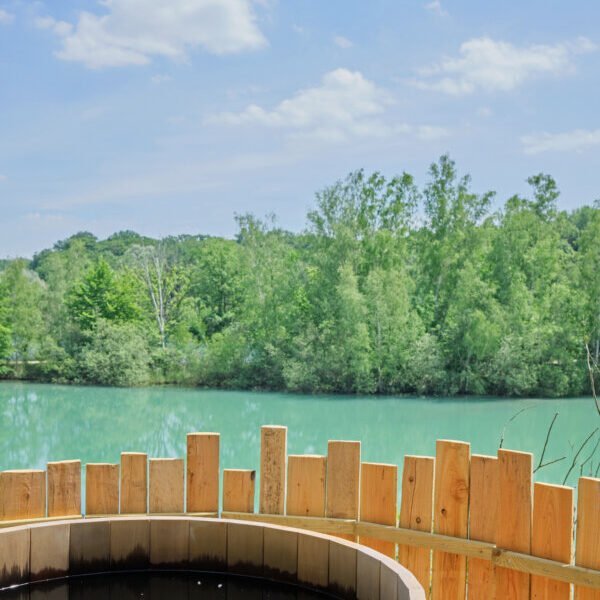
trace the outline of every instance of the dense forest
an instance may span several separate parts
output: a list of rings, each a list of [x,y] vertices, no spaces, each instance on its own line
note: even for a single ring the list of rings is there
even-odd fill
[[[261,220],[249,215],[237,216],[237,239],[187,235],[154,240],[126,230],[101,241],[88,232],[78,233],[32,258],[0,261],[0,375],[49,381],[117,385],[173,383],[221,387],[316,392],[527,395],[556,396],[589,393],[588,350],[597,361],[600,348],[600,202],[567,213],[557,209],[558,189],[552,177],[542,174],[529,177],[529,197],[512,196],[499,211],[492,211],[494,192],[473,193],[469,177],[459,175],[451,158],[444,156],[430,168],[427,184],[420,190],[407,172],[393,178],[358,171],[318,193],[304,231],[297,234],[279,229],[274,219]]]

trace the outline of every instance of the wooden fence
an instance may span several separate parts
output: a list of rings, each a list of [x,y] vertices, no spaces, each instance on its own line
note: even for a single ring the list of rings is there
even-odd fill
[[[401,473],[396,465],[361,461],[361,443],[356,441],[329,441],[327,456],[287,454],[287,427],[265,425],[261,430],[259,513],[254,513],[256,472],[252,470],[223,469],[221,517],[263,521],[331,533],[365,544],[395,559],[413,572],[433,600],[530,599],[570,600],[573,590],[575,600],[600,600],[600,478],[579,478],[576,513],[574,508],[574,488],[533,482],[533,454],[501,449],[496,456],[471,455],[469,443],[438,439],[435,457],[406,455]],[[81,461],[48,462],[47,469],[0,472],[0,526],[9,526],[26,521],[69,517],[144,514],[183,514],[219,516],[219,433],[190,433],[187,437],[187,458],[150,458],[144,453],[123,452],[120,464],[93,463],[86,464],[85,512],[81,505]],[[396,497],[401,476],[401,501]]]

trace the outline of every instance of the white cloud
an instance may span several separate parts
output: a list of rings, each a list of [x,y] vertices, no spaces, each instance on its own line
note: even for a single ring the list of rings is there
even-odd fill
[[[424,5],[427,10],[437,16],[442,17],[448,16],[448,12],[443,8],[440,0],[434,0]]]
[[[2,174],[0,174],[0,183],[5,181],[9,178],[6,175]]]
[[[480,117],[484,118],[488,118],[492,116],[493,115],[493,111],[490,107],[485,106],[481,107],[477,110],[477,115]]]
[[[147,64],[156,56],[179,60],[185,59],[189,50],[200,47],[213,54],[225,54],[257,49],[265,45],[266,41],[258,26],[249,0],[171,0],[167,3],[154,0],[103,0],[100,4],[109,11],[100,16],[86,11],[81,12],[75,25],[47,18],[38,20],[38,26],[48,28],[61,37],[62,48],[56,53],[60,59],[84,63],[88,68],[97,68]]]
[[[390,102],[389,95],[363,76],[360,72],[339,68],[324,75],[320,85],[298,91],[294,96],[281,102],[271,110],[252,104],[240,113],[225,112],[209,117],[208,122],[230,125],[255,124],[271,127],[295,129],[330,138],[341,138],[351,133],[362,135],[369,132],[375,134],[381,125],[374,119],[383,113],[386,105]]]
[[[444,58],[440,63],[420,70],[420,78],[412,81],[412,84],[422,89],[432,90],[454,95],[465,95],[480,90],[489,92],[496,91],[510,91],[529,79],[542,74],[561,74],[574,70],[573,59],[575,55],[597,51],[597,46],[587,38],[580,38],[572,42],[559,43],[554,45],[532,45],[524,47],[518,47],[506,42],[496,41],[486,36],[465,41],[460,47],[459,56],[454,58]]]
[[[282,101],[270,110],[252,103],[242,112],[225,112],[209,116],[205,123],[230,126],[253,125],[285,130],[290,140],[314,140],[322,142],[342,142],[351,138],[384,138],[401,135],[410,135],[425,141],[434,140],[449,134],[445,128],[427,125],[414,126],[387,118],[386,111],[393,102],[390,94],[366,78],[361,72],[339,68],[325,74],[322,78],[320,85],[300,90],[291,97]]]
[[[12,23],[14,19],[14,15],[10,13],[5,10],[0,8],[0,24],[10,24]]]
[[[335,35],[333,39],[334,43],[339,47],[343,49],[347,49],[353,47],[353,42],[347,38],[343,36],[339,35]]]
[[[521,137],[521,143],[526,154],[537,154],[545,152],[582,152],[590,147],[596,146],[600,145],[600,129],[593,130],[575,129],[577,130],[553,134],[547,132],[532,134]]]

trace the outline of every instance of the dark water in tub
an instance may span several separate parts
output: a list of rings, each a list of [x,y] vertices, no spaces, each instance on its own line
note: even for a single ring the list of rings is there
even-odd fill
[[[84,576],[27,585],[0,591],[0,600],[185,600],[326,600],[334,597],[319,592],[295,586],[276,583],[262,579],[214,574],[196,573],[164,573],[141,572],[137,573],[116,573]]]

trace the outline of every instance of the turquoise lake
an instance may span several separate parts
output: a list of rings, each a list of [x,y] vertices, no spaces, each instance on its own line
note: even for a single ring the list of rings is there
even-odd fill
[[[260,426],[264,424],[288,425],[288,453],[326,453],[328,439],[362,440],[362,460],[393,463],[401,466],[405,454],[434,455],[436,438],[470,441],[473,453],[495,454],[505,425],[505,448],[534,452],[536,463],[544,443],[547,429],[555,413],[559,413],[545,458],[549,460],[565,456],[565,460],[540,471],[535,478],[540,481],[561,483],[577,448],[599,422],[592,398],[533,399],[325,396],[316,396],[161,387],[127,389],[0,382],[0,469],[41,468],[50,460],[79,459],[83,462],[119,462],[120,451],[143,451],[154,457],[181,457],[185,455],[186,433],[194,431],[215,431],[221,433],[221,466],[225,468],[259,468]],[[587,464],[585,474],[600,461],[600,450]],[[580,471],[578,466],[569,477],[568,484],[575,484]],[[520,409],[527,409],[508,425],[507,421]],[[591,443],[581,455],[586,457],[594,447]]]

